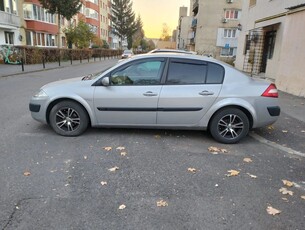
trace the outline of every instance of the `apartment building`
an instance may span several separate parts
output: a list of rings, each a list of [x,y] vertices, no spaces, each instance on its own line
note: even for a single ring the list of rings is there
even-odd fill
[[[189,35],[192,21],[193,17],[187,15],[188,8],[183,6],[179,8],[179,19],[177,31],[177,40],[176,38],[177,49],[185,50],[188,49],[187,44],[188,46]]]
[[[188,49],[195,51],[199,54],[212,56],[218,59],[228,61],[229,59],[234,60],[237,50],[237,46],[240,29],[240,22],[242,7],[242,0],[216,0],[212,1],[208,0],[191,0],[191,4],[190,6],[192,10],[193,18],[191,25],[191,29],[189,33],[189,38]]]
[[[5,44],[19,44],[22,39],[22,38],[19,33],[20,22],[20,18],[18,13],[16,1],[12,0],[0,0],[0,45]]]
[[[305,96],[305,77],[304,73],[305,49],[305,33],[304,29],[305,13],[305,0],[300,0],[245,0],[242,8],[241,31],[238,42],[238,47],[236,59],[236,67],[243,71],[255,74],[263,74],[265,77],[273,79],[276,83],[279,89],[299,96]]]
[[[25,45],[43,47],[67,47],[66,37],[65,39],[64,29],[71,25],[76,25],[81,20],[85,21],[90,27],[93,32],[100,38],[109,42],[111,41],[109,37],[111,14],[111,0],[82,0],[82,6],[79,13],[70,20],[60,17],[60,44],[58,44],[58,16],[48,13],[46,9],[43,8],[38,0],[22,0],[18,1],[14,0],[0,0],[0,44]]]

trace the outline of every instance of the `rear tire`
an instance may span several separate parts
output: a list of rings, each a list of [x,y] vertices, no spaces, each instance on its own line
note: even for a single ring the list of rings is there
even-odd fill
[[[52,127],[54,131],[60,135],[65,136],[77,136],[81,134],[87,129],[89,122],[88,114],[87,113],[85,109],[79,104],[75,102],[71,101],[62,101],[57,104],[51,109],[49,118],[51,127]]]
[[[216,141],[227,144],[233,144],[238,142],[248,134],[249,130],[249,120],[245,113],[239,109],[235,108],[228,108],[221,110],[214,115],[211,121],[209,129],[211,134]]]

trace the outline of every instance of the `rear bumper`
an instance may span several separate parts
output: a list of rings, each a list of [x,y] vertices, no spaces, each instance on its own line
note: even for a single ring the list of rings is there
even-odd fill
[[[278,106],[275,106],[271,107],[267,107],[268,111],[271,117],[272,116],[273,117],[281,115],[280,114],[280,107]]]

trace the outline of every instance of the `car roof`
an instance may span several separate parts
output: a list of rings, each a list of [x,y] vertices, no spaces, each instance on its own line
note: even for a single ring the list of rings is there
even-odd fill
[[[151,50],[151,51],[147,53],[160,53],[164,52],[162,53],[166,52],[181,53],[193,54],[193,52],[189,51],[174,49],[153,49],[155,50]]]

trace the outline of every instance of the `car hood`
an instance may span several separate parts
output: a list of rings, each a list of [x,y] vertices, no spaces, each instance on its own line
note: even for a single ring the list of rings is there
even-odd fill
[[[42,87],[42,89],[52,88],[55,87],[59,86],[68,85],[72,83],[79,82],[81,82],[84,77],[82,76],[83,77],[78,77],[64,80],[60,80],[53,82],[47,84]]]

